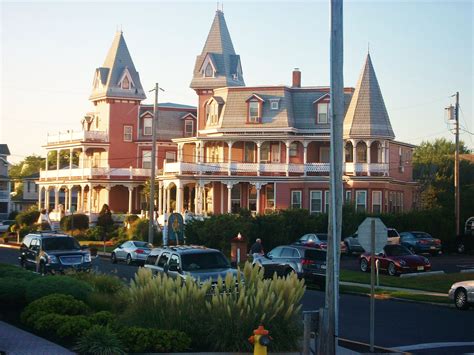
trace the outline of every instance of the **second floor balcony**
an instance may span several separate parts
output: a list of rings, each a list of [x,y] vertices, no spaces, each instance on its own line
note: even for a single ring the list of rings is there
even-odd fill
[[[81,130],[79,131],[69,130],[62,132],[53,132],[47,134],[47,145],[54,145],[63,143],[76,142],[109,142],[109,136],[107,131],[87,131]]]
[[[150,176],[150,169],[126,168],[96,167],[83,167],[85,168],[80,168],[49,170],[40,170],[40,180],[45,180],[68,179],[72,180],[77,179],[109,178],[113,177],[116,178],[126,178],[130,179],[139,178],[145,178]]]

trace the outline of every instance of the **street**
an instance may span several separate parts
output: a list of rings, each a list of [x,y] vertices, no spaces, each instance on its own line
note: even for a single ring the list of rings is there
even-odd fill
[[[391,348],[399,348],[414,353],[445,354],[461,354],[474,351],[474,308],[467,311],[459,311],[451,307],[390,300],[377,300],[375,306],[375,324],[376,328],[375,339],[376,345]],[[369,298],[355,295],[340,295],[340,337],[348,339],[367,343],[369,339]],[[105,273],[116,274],[120,277],[128,280],[132,278],[138,267],[124,264],[112,264],[107,258],[96,258],[93,262],[95,270]],[[307,290],[303,298],[303,310],[316,310],[324,305],[324,293],[319,291]],[[13,249],[6,249],[0,248],[0,263],[6,263],[17,264],[18,251]]]

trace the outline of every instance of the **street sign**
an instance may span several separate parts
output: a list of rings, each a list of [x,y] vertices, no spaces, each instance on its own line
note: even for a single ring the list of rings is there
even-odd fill
[[[168,221],[168,226],[167,230],[168,234],[168,240],[171,241],[175,241],[177,245],[178,244],[180,243],[184,243],[184,221],[182,215],[179,213],[173,213],[169,216]]]
[[[357,233],[358,235],[358,240],[360,244],[366,252],[371,252],[371,221],[374,220],[375,224],[375,248],[374,253],[379,253],[383,252],[383,248],[387,242],[387,228],[379,218],[368,217],[359,225]]]

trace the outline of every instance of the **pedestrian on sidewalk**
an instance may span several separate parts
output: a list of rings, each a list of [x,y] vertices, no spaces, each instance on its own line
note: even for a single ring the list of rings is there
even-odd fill
[[[261,239],[259,238],[257,238],[255,242],[251,247],[250,249],[250,253],[253,257],[254,260],[260,256],[264,255],[264,251]]]

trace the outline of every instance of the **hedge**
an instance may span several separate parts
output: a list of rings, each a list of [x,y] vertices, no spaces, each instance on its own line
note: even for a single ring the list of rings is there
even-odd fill
[[[70,295],[79,300],[86,301],[89,294],[94,290],[88,283],[66,276],[59,277],[55,276],[46,276],[44,277],[38,278],[30,282],[26,292],[26,300],[30,302],[51,294],[59,294]]]
[[[61,229],[64,230],[68,231],[74,229],[85,230],[89,228],[89,218],[87,215],[83,214],[74,214],[72,215],[64,216],[61,218],[60,225]]]
[[[17,224],[22,227],[27,226],[31,226],[37,223],[40,213],[39,211],[34,209],[30,209],[30,210],[20,212],[16,217],[15,219]]]

